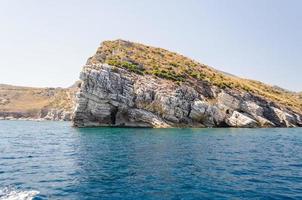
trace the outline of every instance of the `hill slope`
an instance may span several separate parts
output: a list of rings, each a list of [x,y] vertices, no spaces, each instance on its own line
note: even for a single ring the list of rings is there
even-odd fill
[[[0,84],[0,117],[8,119],[20,119],[18,118],[27,119],[37,119],[62,120],[70,120],[72,115],[74,94],[76,90],[75,88],[64,89],[60,88],[37,88],[27,87],[15,86]]]
[[[236,127],[281,126],[301,126],[302,101],[297,94],[256,81],[239,78],[235,76],[231,76],[178,54],[163,49],[121,40],[103,42],[93,57],[89,58],[81,73],[82,84],[75,111],[74,126],[132,126],[165,127],[178,126],[201,127],[229,126]]]

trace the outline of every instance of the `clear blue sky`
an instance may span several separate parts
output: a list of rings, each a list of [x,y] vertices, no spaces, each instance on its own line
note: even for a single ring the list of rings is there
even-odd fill
[[[58,86],[65,87],[70,85],[77,80],[82,66],[89,56],[93,55],[101,41],[119,38],[161,47],[177,52],[224,71],[240,76],[278,85],[296,91],[302,91],[302,1],[298,0],[184,0],[165,0],[109,0],[51,0],[47,1],[35,0],[0,0],[0,83],[31,86]]]

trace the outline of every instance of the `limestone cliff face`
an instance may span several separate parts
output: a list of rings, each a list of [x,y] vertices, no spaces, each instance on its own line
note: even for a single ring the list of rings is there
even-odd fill
[[[241,91],[236,89],[228,88],[223,89],[203,81],[189,82],[177,82],[157,77],[151,74],[139,74],[126,69],[102,63],[94,63],[88,62],[81,72],[80,78],[82,82],[76,98],[76,103],[73,120],[73,124],[78,127],[95,126],[147,127],[167,128],[168,127],[302,127],[302,115],[299,113],[260,96],[255,95],[250,92]]]
[[[81,85],[77,94],[73,122],[74,126],[80,127],[93,126],[151,127],[274,127],[297,127],[302,126],[302,104],[301,97],[294,93],[256,81],[243,79],[218,71],[213,68],[172,52],[163,49],[121,40],[105,41],[98,49],[95,55],[89,58],[80,75]]]

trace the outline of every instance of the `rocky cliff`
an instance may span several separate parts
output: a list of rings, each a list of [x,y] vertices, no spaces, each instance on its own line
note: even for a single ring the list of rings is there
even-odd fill
[[[209,66],[202,64],[178,54],[161,49],[121,40],[103,42],[93,57],[89,58],[80,75],[81,83],[77,96],[73,119],[73,124],[78,127],[95,126],[149,127],[274,127],[302,127],[302,99],[293,93],[284,91],[256,81],[243,79],[220,72]]]
[[[77,87],[74,86],[69,88],[39,88],[25,87],[15,86],[0,84],[0,119],[13,120],[17,119],[24,120],[62,120],[67,121],[71,120],[72,115],[74,107],[74,98]]]

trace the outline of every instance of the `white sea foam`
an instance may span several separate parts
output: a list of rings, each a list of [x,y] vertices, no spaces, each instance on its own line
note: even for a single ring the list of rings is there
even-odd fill
[[[26,191],[10,189],[11,188],[3,188],[5,189],[0,189],[0,200],[32,200],[38,193],[39,195],[39,191],[31,190]]]

